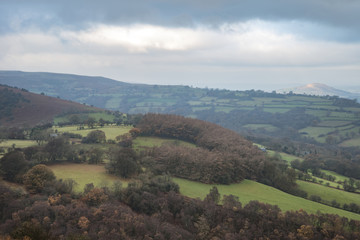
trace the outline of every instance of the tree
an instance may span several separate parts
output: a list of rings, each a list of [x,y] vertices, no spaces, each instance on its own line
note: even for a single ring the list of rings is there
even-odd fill
[[[45,147],[45,152],[46,150],[49,154],[49,161],[51,161],[60,160],[66,156],[70,148],[69,143],[67,138],[63,137],[56,137],[58,138],[51,139]]]
[[[86,143],[102,143],[106,142],[106,136],[104,132],[100,130],[95,130],[90,132],[89,132],[86,138],[83,139],[83,142]]]
[[[125,133],[127,134],[120,135],[116,137],[117,142],[118,141],[120,146],[123,147],[132,147],[133,141],[132,141],[133,139],[130,133]]]
[[[26,160],[25,159],[25,155],[20,151],[13,151],[4,155],[4,156],[0,161],[0,168],[3,173],[3,175],[6,180],[13,181],[20,181],[22,173],[26,171],[28,164]]]
[[[48,129],[33,128],[30,134],[30,138],[36,141],[38,145],[41,145],[49,139],[50,133]]]
[[[42,164],[40,164],[31,168],[24,176],[24,184],[27,189],[32,193],[37,193],[42,192],[46,184],[47,183],[52,181],[55,180],[55,176],[52,170],[46,166]]]
[[[91,117],[89,117],[86,121],[87,124],[89,128],[94,128],[94,126],[96,122],[95,118]]]
[[[136,153],[133,149],[129,148],[121,148],[120,150],[116,151],[111,154],[110,163],[106,165],[107,171],[112,174],[113,174],[126,178],[130,177],[135,174],[139,173],[141,170],[140,166],[137,162],[137,157]]]
[[[97,164],[102,163],[102,157],[104,153],[104,151],[99,148],[92,148],[90,151],[89,156],[90,154],[89,159],[89,163],[92,164]]]
[[[218,204],[220,200],[220,196],[221,197],[216,186],[213,186],[208,195],[205,197],[205,201],[210,201],[216,203],[214,204]]]

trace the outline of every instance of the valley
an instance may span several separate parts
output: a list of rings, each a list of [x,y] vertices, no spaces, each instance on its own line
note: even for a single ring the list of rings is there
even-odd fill
[[[13,114],[17,108],[27,108],[16,101],[7,114],[12,116],[12,120],[6,120],[11,128],[2,128],[0,146],[1,168],[4,178],[0,185],[9,191],[22,191],[19,200],[29,195],[35,197],[39,194],[49,194],[51,199],[55,196],[50,193],[67,194],[75,198],[81,197],[90,206],[111,199],[124,202],[135,209],[140,205],[145,213],[155,211],[138,203],[132,202],[132,197],[123,197],[146,187],[144,194],[156,185],[157,191],[175,191],[185,198],[197,199],[205,204],[211,196],[219,207],[226,207],[231,198],[232,204],[240,204],[244,207],[242,211],[257,204],[271,204],[259,206],[276,209],[284,214],[300,215],[305,213],[311,216],[337,216],[360,221],[360,179],[356,178],[358,170],[356,147],[344,156],[346,149],[341,145],[357,139],[357,107],[336,107],[333,102],[337,99],[309,96],[283,95],[281,101],[270,97],[251,96],[251,100],[238,100],[238,106],[227,113],[212,107],[213,115],[208,115],[223,123],[237,119],[243,124],[244,130],[237,130],[248,134],[246,138],[230,130],[202,120],[167,114],[132,114],[100,109],[81,104],[84,108],[73,110],[59,110],[57,115],[49,115],[49,121],[26,126],[18,124],[19,115]],[[36,190],[24,180],[25,188],[13,187],[14,182],[20,184],[35,167],[48,169],[56,179]],[[284,144],[275,138],[270,141],[272,135],[284,129],[284,124],[291,124],[302,136],[291,140]],[[39,99],[51,99],[47,107],[38,106],[34,98],[27,98],[29,102],[45,112],[52,100],[50,96],[39,95]],[[17,169],[7,159],[17,159],[21,168]],[[208,104],[214,104],[219,98],[202,98]],[[203,113],[210,110],[198,109],[189,115]],[[9,89],[15,93],[25,93],[30,96],[25,90]],[[203,102],[192,102],[194,108]],[[250,110],[244,113],[241,104]],[[142,201],[151,201],[144,195]],[[250,94],[267,94],[262,91]],[[259,111],[258,105],[261,101],[262,107]],[[221,100],[225,105],[231,102]],[[300,105],[307,107],[299,110]],[[337,151],[335,157],[330,155]],[[322,116],[321,111],[328,113]],[[278,107],[284,109],[277,112]],[[152,198],[159,197],[156,193]],[[293,107],[291,101],[295,101]]]

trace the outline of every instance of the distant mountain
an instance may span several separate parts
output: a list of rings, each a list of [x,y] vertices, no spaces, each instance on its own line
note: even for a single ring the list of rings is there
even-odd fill
[[[19,89],[6,86],[0,84],[0,127],[18,127],[23,126],[30,127],[41,124],[52,122],[55,116],[68,113],[92,112],[101,111],[99,109],[81,104],[60,99],[39,94],[36,94],[28,92],[24,89]]]
[[[277,93],[287,93],[292,92],[296,94],[316,95],[317,96],[338,96],[343,98],[356,99],[360,100],[360,94],[353,93],[328,86],[324,84],[318,83],[313,83],[303,86],[291,88],[276,90]]]

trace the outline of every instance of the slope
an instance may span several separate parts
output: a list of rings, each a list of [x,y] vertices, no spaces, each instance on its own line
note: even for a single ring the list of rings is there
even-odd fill
[[[0,120],[0,126],[11,127],[16,127],[25,126],[29,127],[41,124],[52,122],[55,116],[68,113],[89,112],[101,111],[98,109],[81,104],[60,99],[38,94],[31,93],[23,89],[22,90],[5,86],[0,86],[0,93],[2,97],[0,100],[0,105],[2,106],[2,110],[6,109],[6,111],[1,111]],[[13,99],[10,103],[9,99]]]

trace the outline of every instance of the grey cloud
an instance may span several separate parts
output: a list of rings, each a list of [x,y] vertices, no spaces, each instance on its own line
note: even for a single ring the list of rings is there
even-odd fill
[[[23,0],[13,0],[9,3],[2,3],[0,7],[0,12],[2,16],[13,17],[17,14],[23,14],[26,12],[37,12],[41,14],[49,14],[54,16],[48,23],[39,17],[34,17],[34,19],[28,19],[28,23],[33,21],[33,24],[45,25],[54,24],[61,24],[70,27],[82,27],[90,22],[97,22],[118,24],[141,23],[146,23],[166,25],[190,25],[194,23],[198,23],[211,24],[215,26],[225,21],[230,22],[239,21],[256,18],[266,20],[285,21],[289,20],[312,21],[341,28],[348,28],[356,32],[360,32],[358,24],[360,21],[360,1],[352,0],[335,0],[331,1],[327,0],[276,0],[272,1],[266,0],[177,0],[170,1],[166,0],[137,0],[127,1],[105,0],[101,1],[89,0],[65,0],[59,1],[35,0],[31,1]],[[4,22],[4,17],[1,17],[1,21]]]

